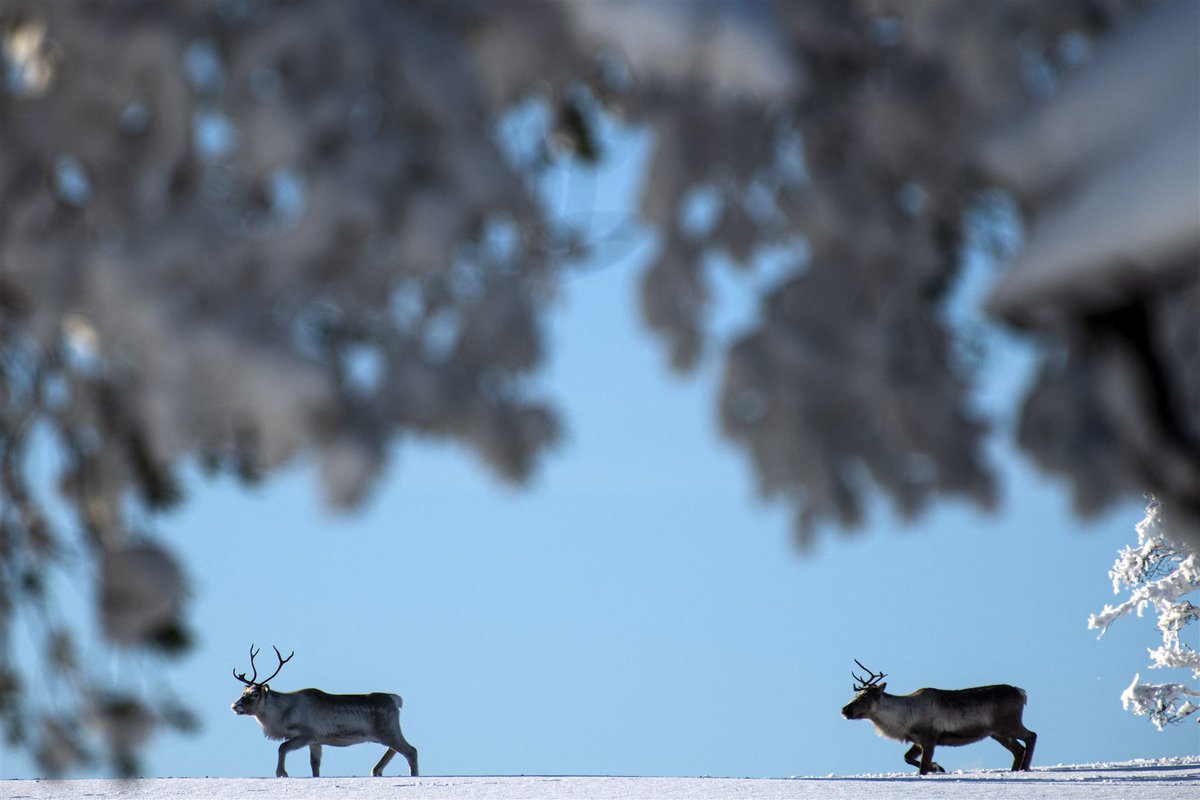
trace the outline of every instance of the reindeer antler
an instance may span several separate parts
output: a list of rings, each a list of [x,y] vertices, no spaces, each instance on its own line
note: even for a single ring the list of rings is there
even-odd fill
[[[273,674],[261,682],[257,681],[257,670],[254,660],[259,651],[252,644],[250,647],[250,660],[253,673],[251,678],[247,679],[244,672],[240,674],[236,672],[236,667],[233,671],[234,677],[248,686],[264,686],[271,680],[278,675],[283,665],[290,661],[294,654],[294,650],[285,660],[282,656],[278,648],[273,645],[273,647],[279,660],[279,665]]]
[[[273,647],[279,660],[279,665],[273,674],[259,684],[261,685],[265,685],[277,675],[278,675],[283,665],[290,661],[294,654],[294,650],[285,660],[282,656],[278,648],[273,645]]]
[[[855,658],[855,663],[862,669],[866,671],[871,677],[868,680],[863,678],[852,671],[851,673],[856,682],[853,687],[854,692],[860,692],[872,687],[879,683],[883,678],[888,677],[883,672],[876,673],[863,665]]]
[[[258,652],[252,643],[250,649],[250,661],[253,671],[253,675],[248,681],[245,676],[245,672],[238,674],[235,667],[233,673],[234,677],[248,686],[255,685],[257,676],[257,670],[254,664],[254,659]]]

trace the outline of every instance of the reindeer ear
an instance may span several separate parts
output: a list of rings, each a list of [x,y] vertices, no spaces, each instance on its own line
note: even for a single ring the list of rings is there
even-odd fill
[[[877,687],[881,692],[886,690],[887,684],[886,682],[879,684]]]

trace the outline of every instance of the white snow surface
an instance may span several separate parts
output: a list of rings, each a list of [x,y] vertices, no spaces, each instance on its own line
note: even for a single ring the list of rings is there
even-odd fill
[[[112,798],[160,798],[164,800],[209,800],[215,798],[276,797],[291,800],[313,800],[327,798],[494,798],[498,800],[614,800],[618,798],[641,798],[733,800],[738,798],[773,799],[855,798],[917,800],[991,798],[1028,800],[1037,799],[1139,800],[1143,798],[1192,798],[1200,789],[1200,756],[1194,757],[1043,767],[1022,774],[996,770],[955,772],[921,777],[911,773],[771,779],[733,778],[518,776],[345,777],[299,778],[167,778],[128,780],[0,780],[0,800],[35,800],[65,797]]]

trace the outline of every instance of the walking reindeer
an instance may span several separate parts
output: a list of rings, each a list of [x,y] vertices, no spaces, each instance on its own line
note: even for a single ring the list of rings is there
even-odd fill
[[[323,745],[339,747],[368,742],[383,744],[389,748],[371,772],[378,778],[397,752],[407,759],[412,777],[418,775],[417,750],[404,739],[398,718],[403,699],[399,695],[384,693],[356,694],[331,694],[312,688],[291,692],[272,691],[268,684],[294,655],[284,658],[275,647],[279,665],[268,678],[258,682],[254,659],[258,652],[251,644],[250,658],[253,675],[249,678],[234,669],[234,677],[246,685],[242,695],[230,706],[235,714],[254,716],[269,739],[283,740],[278,749],[277,777],[286,777],[285,760],[287,753],[308,746],[313,777],[318,777]]]
[[[865,679],[852,672],[856,697],[840,711],[848,719],[869,719],[882,737],[914,743],[904,756],[906,762],[919,768],[919,774],[945,771],[932,759],[936,745],[959,746],[976,742],[988,737],[996,740],[1013,754],[1012,771],[1029,770],[1037,734],[1023,726],[1022,715],[1027,698],[1025,690],[1009,685],[995,685],[956,690],[922,688],[908,695],[886,694],[885,674],[872,672],[855,659],[856,664],[871,676]]]

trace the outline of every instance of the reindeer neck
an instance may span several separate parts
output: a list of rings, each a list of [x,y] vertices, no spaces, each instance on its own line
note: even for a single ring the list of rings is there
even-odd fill
[[[276,690],[274,689],[269,689],[263,693],[263,704],[264,708],[284,710],[291,708],[295,701],[295,693]]]
[[[913,708],[907,697],[890,694],[883,692],[880,696],[871,719],[879,733],[890,738],[900,739],[904,738],[904,732],[910,725]]]

